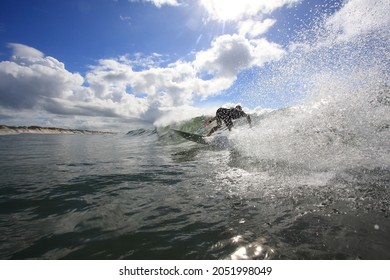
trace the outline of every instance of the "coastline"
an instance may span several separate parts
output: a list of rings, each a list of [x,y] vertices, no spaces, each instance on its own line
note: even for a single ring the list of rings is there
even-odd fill
[[[94,134],[103,135],[110,135],[115,134],[117,133],[100,131],[91,130],[69,129],[68,129],[53,127],[28,126],[14,126],[0,125],[0,135],[4,135],[25,134],[77,134],[90,135]]]

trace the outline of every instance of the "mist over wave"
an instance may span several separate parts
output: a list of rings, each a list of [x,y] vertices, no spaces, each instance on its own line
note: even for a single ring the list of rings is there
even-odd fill
[[[258,91],[243,94],[242,98],[257,101],[264,97],[264,90],[273,90],[277,96],[294,106],[275,111],[256,123],[252,130],[233,133],[231,137],[235,144],[235,149],[242,154],[261,160],[282,161],[317,169],[336,169],[353,168],[359,166],[388,168],[390,164],[389,150],[390,98],[389,78],[390,70],[390,33],[386,19],[376,17],[380,11],[372,4],[365,11],[364,18],[376,18],[372,24],[354,32],[337,29],[335,18],[319,17],[314,25],[296,36],[295,43],[291,45],[289,55],[281,61],[270,65],[271,74],[257,76]],[[379,1],[382,6],[389,5]]]

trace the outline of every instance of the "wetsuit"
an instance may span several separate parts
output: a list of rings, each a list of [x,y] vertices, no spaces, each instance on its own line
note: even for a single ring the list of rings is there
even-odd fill
[[[233,119],[237,119],[243,117],[247,117],[248,115],[241,110],[239,110],[235,108],[229,109],[223,108],[219,108],[216,113],[216,119],[219,126],[222,124],[222,119],[226,125],[229,129],[233,126]]]

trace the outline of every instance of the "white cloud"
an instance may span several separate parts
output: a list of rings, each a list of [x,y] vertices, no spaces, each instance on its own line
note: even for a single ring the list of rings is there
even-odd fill
[[[98,65],[91,67],[84,79],[80,74],[69,72],[61,62],[30,47],[18,44],[13,45],[15,52],[10,61],[0,62],[0,108],[18,111],[34,110],[58,116],[67,116],[71,118],[84,118],[92,117],[96,119],[104,118],[131,119],[139,119],[160,124],[172,119],[178,120],[200,112],[192,107],[194,101],[215,95],[232,86],[239,72],[255,65],[260,66],[267,62],[279,59],[283,56],[284,52],[279,45],[271,43],[264,39],[250,40],[242,36],[236,35],[224,35],[214,40],[210,48],[197,54],[195,60],[188,62],[179,60],[164,67],[158,66],[155,62],[162,58],[159,54],[153,54],[150,58],[140,55],[135,56],[141,59],[139,63],[126,57],[100,60]],[[16,53],[25,55],[16,57]]]
[[[162,117],[174,108],[179,108],[185,106],[190,106],[197,97],[204,98],[218,92],[231,86],[231,79],[218,78],[211,80],[203,80],[199,78],[192,64],[188,62],[178,61],[165,67],[153,67],[139,71],[134,71],[131,66],[117,60],[112,59],[110,60],[102,60],[98,66],[94,67],[86,76],[90,88],[100,98],[111,100],[116,99],[120,104],[127,103],[132,116],[141,118],[151,122],[155,121]]]
[[[153,53],[147,56],[141,53],[135,53],[131,55],[121,56],[118,61],[122,63],[126,64],[137,70],[142,70],[157,67],[166,62],[166,58],[162,55],[157,53]]]
[[[239,23],[239,34],[246,37],[253,38],[257,37],[265,33],[275,24],[276,20],[272,19],[266,19],[263,21],[257,21],[250,19],[249,20],[243,21]]]
[[[326,24],[328,29],[338,35],[338,39],[343,41],[352,39],[356,36],[361,35],[368,34],[369,32],[376,31],[383,29],[388,31],[390,27],[390,18],[389,14],[390,8],[390,1],[386,0],[348,0],[342,9],[329,18]]]
[[[14,43],[10,43],[9,42],[8,47],[12,48],[13,52],[13,55],[17,57],[28,57],[33,58],[31,57],[38,58],[42,58],[44,55],[41,51],[37,50],[34,48],[21,44]]]
[[[239,21],[246,18],[251,18],[259,14],[270,14],[275,10],[279,8],[287,5],[288,6],[301,2],[301,0],[272,0],[274,1],[266,0],[241,0],[237,1],[215,0],[199,0],[201,5],[205,8],[208,14],[210,20],[228,21]]]
[[[146,2],[154,4],[155,6],[159,8],[163,6],[163,5],[174,6],[178,6],[180,5],[178,1],[176,0],[129,0],[129,2]]]
[[[6,61],[0,62],[0,101],[2,105],[6,107],[25,108],[32,108],[46,98],[55,97],[65,97],[71,95],[73,91],[81,86],[84,80],[78,73],[73,74],[64,69],[64,65],[52,57],[43,57],[43,53],[30,47],[18,44],[12,44],[14,51],[11,61]]]
[[[56,115],[71,116],[118,117],[125,118],[138,117],[148,108],[145,101],[134,96],[126,94],[125,89],[126,84],[122,81],[127,76],[121,77],[121,74],[127,71],[126,65],[109,61],[103,61],[111,66],[110,71],[103,77],[93,76],[92,72],[87,75],[90,85],[84,86],[85,79],[79,74],[66,71],[64,64],[52,57],[42,55],[38,58],[35,54],[41,53],[29,47],[18,44],[16,50],[18,54],[20,49],[28,50],[23,57],[13,55],[11,60],[0,62],[0,105],[3,109],[19,111],[28,110],[44,111]],[[25,56],[31,54],[33,56]]]
[[[235,34],[233,35],[223,35],[214,40],[210,49],[198,53],[194,62],[195,69],[199,72],[205,71],[207,74],[219,77],[224,77],[234,79],[239,72],[245,69],[256,65],[261,66],[267,62],[280,59],[284,54],[283,50],[279,45],[269,42],[265,39],[255,40],[249,40],[242,36]]]
[[[90,87],[99,98],[118,100],[123,97],[123,93],[127,91],[132,96],[144,95],[150,106],[161,107],[182,106],[192,104],[196,98],[205,98],[216,94],[230,87],[235,80],[238,73],[246,68],[256,65],[260,66],[266,62],[281,58],[283,51],[280,46],[268,42],[264,39],[250,41],[240,35],[225,35],[214,40],[210,49],[198,53],[194,62],[177,61],[165,67],[152,66],[147,69],[136,71],[132,68],[133,61],[118,59],[103,60],[87,74],[86,79]]]
[[[204,71],[213,76],[235,77],[238,72],[250,66],[253,60],[251,52],[251,45],[247,39],[238,35],[223,35],[214,40],[210,49],[198,53],[194,62],[195,67],[199,72]]]

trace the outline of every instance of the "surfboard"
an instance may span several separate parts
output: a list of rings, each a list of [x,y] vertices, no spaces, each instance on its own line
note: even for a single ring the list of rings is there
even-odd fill
[[[202,144],[209,145],[209,142],[206,141],[205,136],[204,136],[197,134],[190,133],[174,129],[172,129],[174,132],[182,137],[187,140]]]

